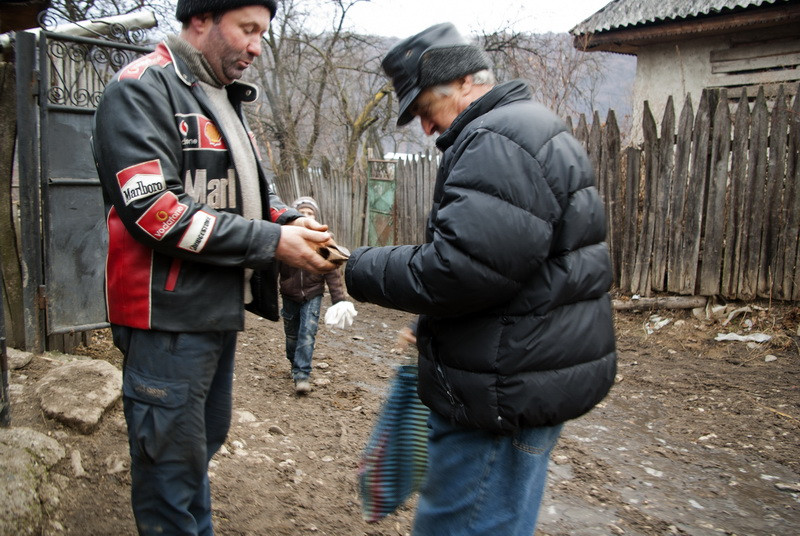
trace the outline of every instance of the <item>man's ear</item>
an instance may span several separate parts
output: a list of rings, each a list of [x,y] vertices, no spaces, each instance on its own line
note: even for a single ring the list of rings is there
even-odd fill
[[[196,48],[201,49],[204,39],[213,23],[213,17],[211,12],[194,14],[187,20],[181,32],[181,36]]]
[[[213,23],[213,16],[211,12],[206,12],[204,13],[199,13],[194,15],[190,17],[189,23],[190,27],[199,33],[204,33]]]
[[[457,82],[456,87],[458,91],[461,95],[465,95],[469,94],[474,86],[474,79],[472,74],[468,74],[460,78]]]

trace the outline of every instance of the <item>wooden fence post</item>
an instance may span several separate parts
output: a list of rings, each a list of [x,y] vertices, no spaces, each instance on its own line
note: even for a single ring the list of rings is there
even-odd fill
[[[607,240],[611,256],[612,265],[613,281],[618,282],[620,277],[620,267],[621,259],[620,252],[622,240],[622,223],[623,184],[620,180],[619,174],[620,170],[620,134],[614,111],[609,109],[603,133],[601,159],[601,173],[604,177],[606,209],[607,233]]]
[[[673,178],[674,169],[675,123],[675,113],[672,95],[667,99],[662,121],[661,134],[657,147],[657,173],[652,177],[656,181],[655,192],[656,190],[652,274],[652,288],[657,291],[663,291],[665,287],[667,268],[667,250],[669,242],[669,229],[667,223],[670,218],[670,190]]]
[[[778,249],[779,243],[783,242],[782,237],[785,231],[783,225],[786,220],[784,192],[784,176],[786,169],[786,157],[788,118],[788,110],[783,85],[780,85],[774,104],[770,123],[768,168],[765,205],[764,236],[761,247],[761,258],[759,282],[759,296],[783,298],[782,294],[783,266],[783,250]]]
[[[796,301],[800,300],[800,246],[797,241],[800,234],[800,83],[795,90],[794,102],[790,112],[789,132],[787,142],[787,166],[786,171],[788,184],[786,192],[787,204],[786,243],[784,247],[778,249],[784,251],[784,275],[782,296]]]
[[[736,114],[733,134],[731,169],[730,174],[728,202],[729,208],[726,227],[729,231],[723,261],[723,272],[722,295],[732,300],[738,296],[742,257],[744,253],[744,230],[742,222],[745,216],[746,198],[745,194],[747,165],[747,160],[746,156],[750,133],[750,116],[748,100],[746,90],[742,89]]]
[[[658,141],[655,122],[648,103],[646,100],[643,111],[644,155],[644,177],[642,206],[641,213],[641,226],[638,243],[631,292],[647,296],[651,294],[651,265],[655,221],[652,210],[657,194],[656,190],[657,182],[653,177],[657,166],[657,151]]]
[[[619,288],[628,291],[632,290],[634,268],[637,249],[637,229],[639,216],[638,203],[640,188],[641,166],[641,150],[629,146],[625,151],[625,200],[621,208],[623,213],[623,223],[620,262],[620,278],[618,284]]]
[[[703,250],[700,275],[700,294],[710,297],[721,293],[722,254],[726,231],[725,218],[726,185],[728,178],[728,163],[730,159],[730,148],[731,120],[726,90],[722,90],[714,115],[713,124],[713,136],[711,144],[711,157],[707,207],[705,216]],[[729,233],[733,229],[727,229]]]
[[[702,216],[704,212],[707,179],[708,175],[710,128],[711,124],[709,91],[703,91],[692,131],[692,148],[691,169],[686,187],[686,197],[684,207],[684,223],[681,235],[681,253],[679,263],[680,268],[679,293],[686,295],[694,294],[696,285],[701,237]]]
[[[742,226],[745,231],[744,237],[746,241],[740,274],[740,286],[738,295],[740,299],[751,300],[757,296],[762,236],[764,225],[765,180],[766,176],[768,133],[768,114],[765,96],[762,86],[758,93],[752,114],[750,144],[748,153],[747,184],[743,194],[747,196],[745,204],[745,210]]]
[[[685,214],[686,191],[691,153],[691,145],[694,117],[691,96],[687,94],[679,119],[676,144],[675,145],[675,170],[671,186],[670,205],[670,218],[667,223],[669,238],[667,264],[667,291],[675,293],[681,293],[681,261],[683,241],[683,230]]]

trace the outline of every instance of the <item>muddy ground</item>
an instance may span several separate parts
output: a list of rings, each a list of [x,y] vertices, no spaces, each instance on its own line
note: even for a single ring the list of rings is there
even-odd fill
[[[800,526],[800,308],[762,304],[727,323],[696,319],[689,310],[616,312],[619,358],[618,381],[607,400],[585,417],[568,423],[555,453],[536,536],[655,535],[796,535]],[[404,535],[410,532],[414,501],[374,525],[362,521],[357,490],[357,463],[396,364],[409,357],[392,352],[398,330],[411,319],[409,315],[359,303],[356,323],[347,330],[320,329],[315,352],[314,391],[306,397],[295,396],[284,355],[282,325],[250,316],[239,340],[235,382],[234,421],[227,445],[210,464],[216,532],[220,535]],[[32,397],[34,383],[56,362],[38,356],[26,369],[12,372],[11,383],[23,384],[18,400],[12,400],[13,425],[32,427],[58,438],[69,454],[54,468],[61,490],[60,509],[55,516],[66,534],[127,536],[136,534],[130,509],[127,449],[121,402],[112,408],[95,434],[85,436],[45,418]],[[120,357],[102,330],[79,353],[121,364]],[[765,333],[773,338],[762,344],[714,341],[718,332]],[[76,477],[69,455],[79,451],[85,475]]]

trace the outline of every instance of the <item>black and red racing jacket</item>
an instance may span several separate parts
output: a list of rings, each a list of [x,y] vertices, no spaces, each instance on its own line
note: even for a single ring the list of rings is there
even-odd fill
[[[219,128],[211,102],[183,60],[161,42],[154,51],[121,69],[107,86],[93,121],[93,148],[106,207],[108,236],[106,275],[106,297],[109,323],[137,328],[174,331],[242,330],[244,325],[244,267],[274,273],[275,251],[280,235],[280,225],[301,216],[293,209],[288,208],[269,187],[256,144],[242,113],[242,102],[252,102],[258,97],[257,87],[237,81],[227,86],[228,95],[249,134],[258,163],[264,219],[249,220],[242,217],[242,192],[227,141],[232,138]],[[267,293],[277,309],[277,287]]]

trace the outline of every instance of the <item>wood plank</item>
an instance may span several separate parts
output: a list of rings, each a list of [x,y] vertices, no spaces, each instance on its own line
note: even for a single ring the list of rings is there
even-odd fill
[[[710,60],[712,63],[741,60],[752,59],[777,55],[800,53],[800,42],[795,39],[783,39],[768,42],[740,44],[727,49],[719,50],[712,50],[710,53]]]
[[[704,210],[708,173],[711,115],[710,103],[711,93],[706,89],[702,93],[692,132],[692,150],[691,167],[686,192],[684,226],[682,237],[682,253],[680,261],[680,294],[688,295],[695,294],[701,238],[702,217]]]
[[[623,204],[623,224],[624,228],[620,259],[620,275],[619,288],[625,291],[630,291],[633,277],[633,270],[637,247],[637,234],[639,215],[639,201],[641,168],[641,150],[628,146],[625,150],[625,200]]]
[[[713,74],[730,73],[737,73],[753,71],[760,71],[772,69],[781,69],[789,67],[795,67],[800,64],[800,52],[788,54],[781,54],[749,59],[742,59],[711,63]]]
[[[612,306],[614,310],[645,310],[668,309],[692,309],[706,306],[709,299],[705,296],[666,296],[662,297],[641,298],[628,300],[612,300]]]
[[[794,301],[800,301],[800,95],[800,87],[796,87],[789,126],[789,135],[787,141],[787,190],[786,194],[788,216],[786,225],[787,233],[787,242],[784,248],[784,275],[782,295]]]
[[[620,245],[622,241],[622,207],[623,197],[622,184],[619,177],[620,163],[620,133],[617,123],[616,116],[613,110],[609,110],[603,131],[602,172],[605,178],[606,192],[606,205],[607,239],[611,257],[613,278],[614,284],[618,283],[620,276]]]
[[[737,86],[760,84],[765,84],[781,82],[795,82],[800,80],[800,67],[794,68],[754,73],[742,74],[712,74],[709,78],[709,85],[722,87],[723,86]]]
[[[669,240],[667,264],[667,290],[676,293],[680,293],[682,288],[681,277],[682,266],[681,262],[683,241],[682,237],[685,217],[684,210],[691,152],[692,134],[694,113],[690,95],[687,94],[679,120],[675,150],[675,170],[671,187],[670,198],[671,207],[667,226],[669,230]]]
[[[782,294],[783,268],[783,249],[779,249],[779,243],[784,243],[785,223],[787,218],[784,200],[787,137],[788,133],[788,109],[783,91],[780,91],[773,105],[770,123],[768,172],[765,205],[765,227],[760,256],[761,260],[759,276],[759,294],[784,299]]]
[[[757,296],[758,285],[759,255],[761,250],[762,232],[764,225],[764,206],[767,159],[768,115],[766,100],[764,94],[760,92],[755,103],[752,114],[750,144],[748,154],[748,161],[746,191],[748,197],[742,222],[742,226],[745,230],[745,242],[741,262],[739,299],[752,300]]]
[[[591,160],[598,190],[603,194],[605,190],[605,177],[602,176],[601,169],[602,147],[602,129],[599,114],[595,111],[593,115],[593,122],[589,134],[587,146],[587,152]]]
[[[729,299],[738,299],[741,259],[743,255],[745,230],[742,223],[744,217],[746,197],[745,193],[747,166],[747,147],[749,142],[751,117],[748,103],[743,89],[737,110],[732,145],[731,175],[729,187],[728,203],[729,209],[726,225],[727,234],[725,254],[723,260],[723,277],[722,290],[723,296]]]
[[[700,281],[699,294],[707,296],[721,295],[721,274],[723,262],[723,249],[726,243],[725,239],[726,187],[728,179],[728,170],[731,142],[731,119],[727,93],[723,90],[716,108],[713,121],[713,135],[711,145],[711,156],[707,206],[704,220],[703,249],[700,271]]]
[[[657,182],[655,208],[655,215],[652,278],[652,288],[657,291],[662,291],[666,289],[667,255],[669,240],[668,225],[670,205],[670,192],[674,170],[674,161],[675,115],[673,99],[671,95],[667,101],[662,119],[661,134],[658,147],[657,172],[654,178]]]
[[[587,151],[588,152],[587,144],[589,137],[589,131],[585,114],[581,114],[579,117],[578,125],[577,125],[574,136],[579,140]]]
[[[652,207],[656,194],[655,189],[656,185],[652,175],[655,173],[658,138],[657,138],[655,121],[649,107],[649,103],[645,101],[643,112],[643,133],[644,139],[643,146],[644,182],[642,189],[644,193],[642,201],[640,234],[638,239],[631,291],[635,294],[649,296],[651,292],[651,281],[650,274],[654,233],[654,225],[655,221],[652,215]]]

